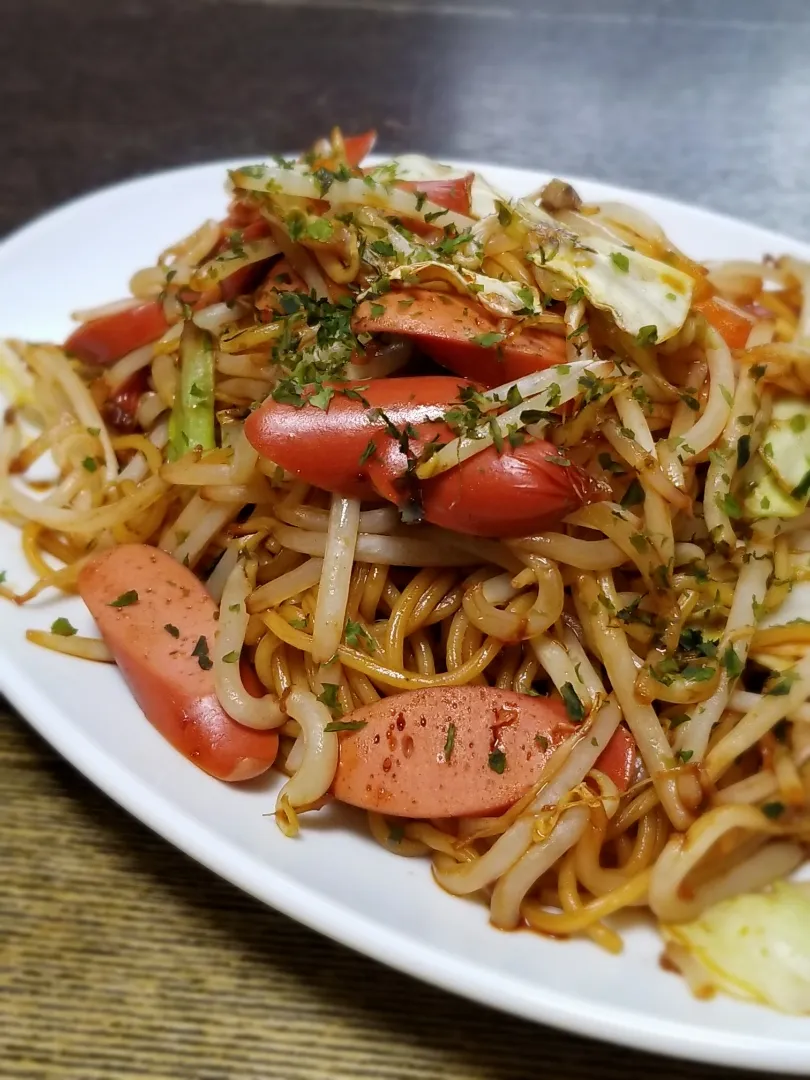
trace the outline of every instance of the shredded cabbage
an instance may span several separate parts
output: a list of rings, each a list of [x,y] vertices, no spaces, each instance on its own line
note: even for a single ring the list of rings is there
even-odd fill
[[[600,237],[590,236],[584,241],[562,226],[538,206],[524,199],[515,204],[517,211],[548,241],[537,252],[527,255],[528,259],[546,271],[561,277],[574,288],[581,288],[592,305],[609,312],[618,326],[635,337],[641,335],[647,343],[662,342],[675,335],[682,327],[690,309],[694,284],[690,276],[664,263],[641,254],[630,247]]]
[[[399,178],[394,167],[388,175],[384,166],[377,166],[373,174],[341,180],[337,178],[327,186],[321,184],[317,177],[299,163],[288,167],[273,167],[265,165],[247,165],[231,172],[230,179],[235,187],[268,195],[283,195],[323,200],[335,206],[354,204],[371,206],[397,215],[425,220],[427,213],[441,212],[442,224],[454,224],[460,231],[472,225],[472,219],[437,206],[420,198],[417,193],[405,191],[395,186],[395,180]]]
[[[528,308],[534,313],[543,311],[539,291],[519,283],[490,277],[482,274],[435,260],[429,260],[398,267],[390,273],[390,279],[412,284],[439,280],[447,283],[464,295],[469,295],[498,317],[511,316]]]
[[[695,922],[662,928],[666,940],[684,949],[706,974],[708,984],[716,989],[744,999],[770,1005],[788,1014],[810,1014],[810,885],[778,882],[764,892],[739,896],[719,903],[708,910]]]
[[[788,395],[775,399],[770,420],[759,449],[758,459],[751,468],[755,483],[745,500],[745,514],[748,519],[773,518],[789,519],[797,516],[805,510],[810,496],[810,411],[805,400]]]
[[[792,396],[782,396],[774,401],[770,422],[761,443],[760,454],[782,487],[796,498],[801,497],[793,492],[798,488],[800,492],[810,469],[810,410],[805,399]]]
[[[19,408],[34,404],[33,385],[33,376],[21,358],[8,342],[0,341],[0,396],[7,402]]]
[[[766,466],[761,458],[753,463],[751,473],[754,485],[745,497],[744,506],[744,515],[747,520],[753,520],[769,518],[788,519],[796,517],[804,511],[807,501],[791,497],[778,482],[775,476]]]

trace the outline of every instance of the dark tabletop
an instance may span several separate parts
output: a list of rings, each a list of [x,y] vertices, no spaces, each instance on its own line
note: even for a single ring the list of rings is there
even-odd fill
[[[302,146],[338,122],[349,132],[377,126],[384,151],[408,149],[591,176],[678,197],[810,239],[810,6],[802,0],[605,0],[480,0],[0,0],[0,235],[75,194],[136,174],[183,163]],[[253,1080],[395,1080],[442,1075],[450,1080],[518,1080],[539,1075],[560,1080],[723,1078],[732,1074],[602,1047],[487,1011],[384,969],[264,908],[171,849],[82,780],[5,707],[0,709],[0,1075],[15,1080]]]

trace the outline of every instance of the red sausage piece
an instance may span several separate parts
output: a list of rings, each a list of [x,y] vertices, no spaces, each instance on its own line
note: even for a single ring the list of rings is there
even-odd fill
[[[472,341],[483,334],[503,332],[498,319],[474,302],[457,295],[415,288],[405,291],[392,291],[358,305],[351,322],[355,333],[386,333],[412,338],[422,351],[448,369],[491,388],[547,367],[565,363],[566,355],[564,338],[536,328],[528,328],[489,348]]]
[[[88,364],[108,365],[137,349],[158,340],[168,328],[161,303],[157,301],[148,301],[119,312],[88,321],[80,326],[69,336],[64,345],[66,351]]]
[[[409,462],[375,409],[380,410],[400,432],[408,426],[417,434],[408,441],[415,456],[431,440],[445,445],[455,434],[442,420],[445,410],[458,403],[460,388],[473,385],[447,376],[421,376],[336,384],[336,392],[325,411],[309,405],[298,408],[269,399],[248,418],[245,430],[249,440],[259,453],[310,484],[347,497],[369,498],[373,492],[401,507],[414,498],[414,489],[402,483]],[[519,447],[504,446],[501,454],[493,446],[416,487],[426,521],[463,533],[486,536],[520,536],[558,523],[562,517],[583,505],[607,497],[610,491],[587,473],[568,461],[555,446],[543,440],[529,438]],[[340,391],[357,389],[363,400]]]
[[[363,728],[340,735],[340,757],[332,792],[338,800],[378,813],[407,818],[481,816],[496,813],[513,804],[533,786],[552,751],[577,730],[560,701],[488,687],[464,686],[432,688],[394,695],[353,711],[350,720],[364,724]],[[627,788],[635,762],[635,745],[629,732],[620,725],[594,766],[609,776],[623,792]]]
[[[490,687],[464,686],[423,689],[389,697],[351,712],[351,721],[365,722],[364,728],[340,735],[340,759],[332,791],[338,800],[380,813],[409,818],[476,816],[495,813],[514,803],[532,786],[551,752],[575,730],[558,702]]]
[[[79,591],[142,711],[173,747],[210,775],[225,781],[247,780],[264,772],[274,763],[278,748],[278,736],[275,731],[256,731],[238,724],[225,713],[216,697],[212,672],[201,653],[215,650],[216,604],[193,573],[156,547],[133,544],[109,549],[87,564],[79,574]]]

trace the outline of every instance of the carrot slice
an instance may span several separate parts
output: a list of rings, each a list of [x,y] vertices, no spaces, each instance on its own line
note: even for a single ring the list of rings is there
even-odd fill
[[[713,296],[693,304],[693,309],[704,315],[707,320],[720,334],[730,348],[744,348],[753,327],[759,321],[755,313],[749,312],[718,296]]]
[[[472,171],[463,176],[437,180],[417,181],[410,181],[402,180],[397,182],[397,186],[405,190],[423,193],[429,202],[460,214],[469,215],[471,211],[472,185],[476,176]]]
[[[356,168],[371,151],[376,143],[377,135],[376,130],[372,129],[359,135],[343,136],[344,151],[348,167]]]
[[[358,167],[363,160],[371,151],[376,142],[377,134],[376,130],[372,129],[362,134],[343,136],[344,153],[346,164],[353,169]],[[338,163],[332,155],[320,158],[312,162],[311,167],[313,171],[322,168],[334,170]]]

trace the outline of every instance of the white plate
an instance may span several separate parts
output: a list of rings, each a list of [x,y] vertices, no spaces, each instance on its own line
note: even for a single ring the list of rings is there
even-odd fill
[[[810,1024],[724,998],[702,1003],[692,999],[683,981],[659,967],[660,941],[650,925],[636,925],[627,932],[625,952],[616,959],[586,941],[554,942],[526,933],[504,934],[489,927],[484,906],[448,896],[432,883],[428,863],[387,854],[368,837],[361,816],[331,811],[306,817],[300,839],[285,840],[271,818],[277,784],[271,778],[235,788],[210,779],[171,749],[143,718],[113,666],[86,664],[29,645],[23,635],[29,626],[47,627],[59,613],[87,632],[93,625],[78,599],[50,599],[19,610],[5,605],[0,620],[0,687],[39,732],[104,791],[171,842],[235,884],[300,921],[379,960],[445,988],[536,1021],[639,1048],[711,1062],[806,1075]],[[69,329],[68,312],[124,295],[132,270],[151,263],[160,249],[224,208],[224,163],[177,170],[133,181],[83,198],[33,223],[0,245],[0,335],[60,341]],[[697,258],[752,257],[787,251],[809,258],[809,247],[731,219],[660,198],[589,182],[575,182],[586,199],[626,199],[653,215],[678,245]],[[29,581],[14,529],[0,528],[0,562],[14,586]],[[483,167],[490,180],[512,194],[526,193],[547,177],[521,170]]]

